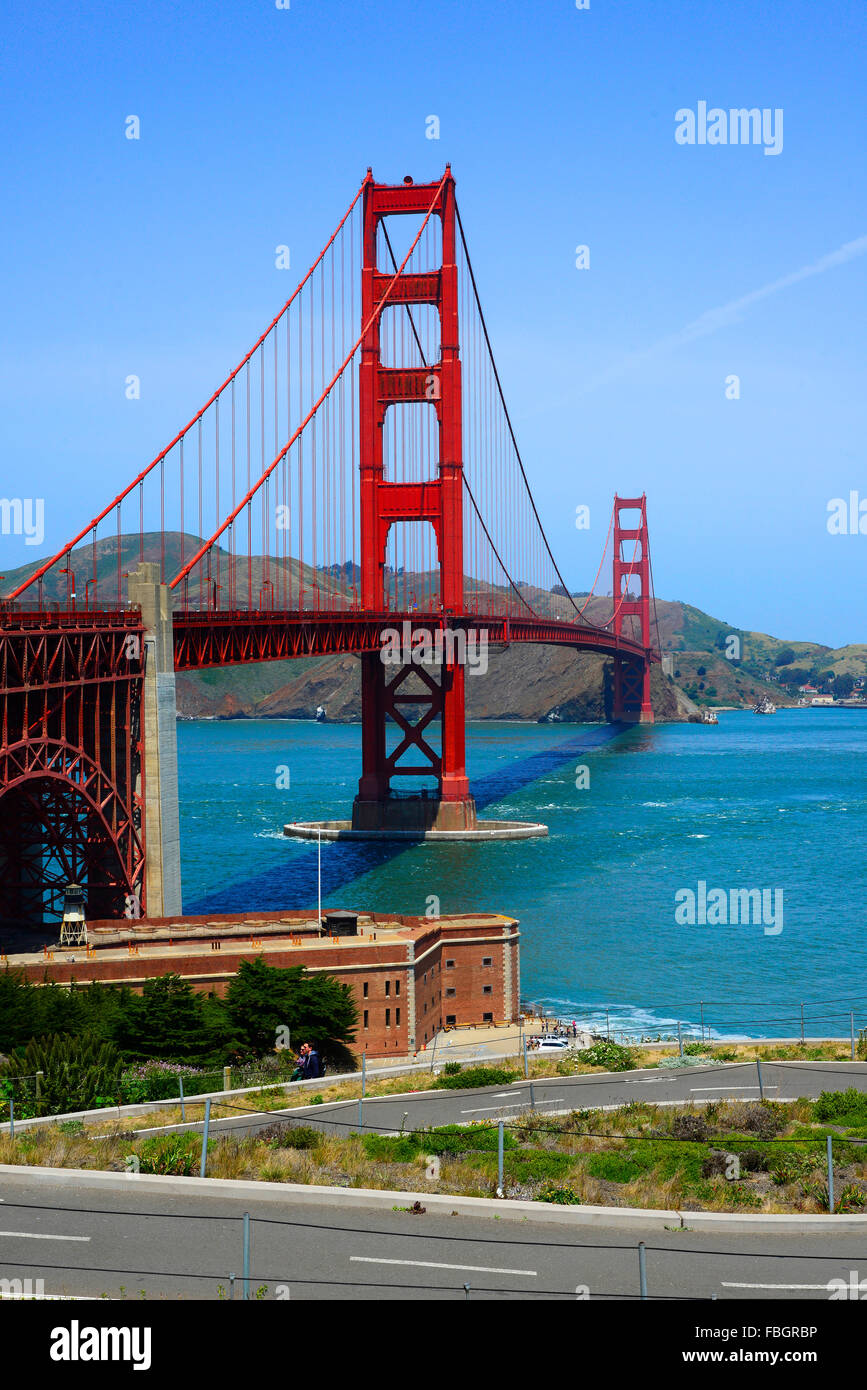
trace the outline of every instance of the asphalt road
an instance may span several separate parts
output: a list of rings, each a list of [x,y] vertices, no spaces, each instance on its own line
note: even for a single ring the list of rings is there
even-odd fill
[[[804,1234],[672,1231],[643,1233],[619,1226],[573,1227],[479,1217],[327,1206],[311,1197],[288,1202],[276,1193],[239,1200],[191,1191],[183,1196],[137,1192],[134,1185],[111,1191],[84,1190],[0,1169],[0,1278],[43,1278],[45,1293],[87,1296],[174,1298],[217,1298],[220,1284],[229,1296],[230,1272],[236,1273],[235,1296],[241,1295],[243,1209],[252,1215],[252,1287],[267,1286],[266,1298],[335,1299],[574,1298],[586,1288],[591,1298],[629,1299],[639,1295],[638,1240],[646,1240],[649,1297],[690,1299],[731,1298],[827,1299],[829,1279],[867,1280],[867,1257],[860,1236],[832,1231]],[[673,1101],[760,1097],[755,1063],[563,1078],[534,1082],[532,1100],[539,1115],[622,1104],[631,1100]],[[390,1134],[406,1128],[514,1117],[531,1106],[529,1083],[473,1091],[441,1091],[365,1100],[363,1127]],[[867,1092],[867,1063],[762,1063],[762,1086],[768,1098],[789,1099],[852,1086]],[[293,1109],[294,1119],[344,1133],[358,1128],[358,1101]],[[274,1114],[217,1121],[211,1131],[248,1133],[274,1121]]]
[[[0,1171],[0,1276],[43,1279],[46,1294],[138,1299],[143,1289],[148,1299],[216,1299],[221,1284],[228,1295],[230,1272],[242,1273],[242,1210],[251,1214],[251,1293],[267,1285],[265,1297],[318,1300],[575,1298],[586,1288],[591,1298],[633,1299],[639,1296],[638,1234],[622,1229],[568,1227],[470,1217],[361,1209],[342,1212],[315,1200],[286,1203],[275,1195],[238,1201],[215,1195],[166,1196],[129,1190],[96,1193],[58,1184],[49,1197],[44,1181]],[[860,1236],[830,1232],[806,1235],[700,1234],[687,1231],[644,1234],[650,1299],[829,1299],[828,1280],[867,1277],[867,1256]],[[235,1283],[235,1298],[241,1298],[240,1276]]]
[[[540,1080],[527,1082],[472,1091],[442,1090],[364,1099],[359,1125],[359,1101],[353,1100],[294,1108],[289,1113],[294,1120],[337,1134],[360,1130],[392,1134],[405,1130],[489,1120],[509,1120],[532,1108],[540,1115],[622,1105],[630,1101],[667,1102],[705,1102],[726,1099],[759,1100],[760,1086],[755,1062],[678,1069],[644,1070]],[[761,1063],[761,1092],[767,1099],[791,1100],[800,1097],[816,1098],[824,1090],[840,1090],[852,1086],[867,1093],[867,1063]],[[274,1112],[251,1118],[246,1114],[211,1121],[211,1133],[252,1133],[282,1117]],[[171,1128],[201,1131],[201,1122]]]

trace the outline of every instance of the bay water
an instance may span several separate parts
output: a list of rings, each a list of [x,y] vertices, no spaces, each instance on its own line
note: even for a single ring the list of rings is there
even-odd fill
[[[410,914],[499,911],[521,921],[521,998],[566,1018],[642,1036],[671,1035],[679,1020],[686,1034],[789,1036],[804,1030],[813,1037],[867,1026],[867,710],[808,708],[763,717],[747,712],[721,712],[718,725],[661,725],[618,731],[614,727],[484,722],[467,726],[468,769],[482,817],[540,821],[550,828],[547,838],[510,842],[418,844],[325,843],[322,848],[323,903],[327,906]],[[184,721],[178,725],[184,909],[192,913],[317,907],[317,846],[283,837],[284,822],[349,816],[360,770],[360,726],[292,721]],[[754,910],[748,922],[730,920],[732,890],[763,890],[765,918]],[[716,888],[729,920],[700,908]]]

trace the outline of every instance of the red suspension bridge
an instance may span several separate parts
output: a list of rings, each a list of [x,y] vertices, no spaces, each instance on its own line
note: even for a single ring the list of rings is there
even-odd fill
[[[659,653],[651,638],[653,603],[645,498],[616,498],[606,545],[614,543],[610,617],[589,621],[592,592],[579,603],[568,591],[539,517],[509,417],[448,168],[439,183],[377,184],[369,173],[329,241],[283,308],[228,378],[161,452],[56,556],[20,572],[0,605],[0,919],[32,922],[57,916],[66,882],[86,884],[91,917],[180,911],[174,711],[174,671],[349,651],[361,655],[363,766],[351,824],[359,831],[471,831],[476,825],[464,754],[465,665],[459,636],[494,643],[554,643],[613,657],[613,718],[651,721],[650,670]],[[382,659],[385,630],[401,632],[403,659],[391,666]],[[434,663],[419,655],[438,633],[442,640]]]

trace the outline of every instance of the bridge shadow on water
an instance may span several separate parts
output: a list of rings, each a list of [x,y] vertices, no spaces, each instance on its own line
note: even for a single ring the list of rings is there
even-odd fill
[[[318,848],[315,843],[286,841],[294,852],[276,867],[184,904],[184,912],[193,915],[242,911],[315,908],[317,897],[317,870]],[[471,789],[479,811],[496,804],[574,758],[602,748],[636,727],[630,724],[614,723],[583,730],[579,735],[473,780]],[[367,873],[384,866],[420,842],[341,841],[324,843],[322,857],[322,901]],[[509,819],[508,807],[504,807],[501,818]],[[379,910],[389,910],[384,903]]]

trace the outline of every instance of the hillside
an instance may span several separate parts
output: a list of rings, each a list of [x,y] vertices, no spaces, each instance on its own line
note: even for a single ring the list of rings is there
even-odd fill
[[[657,719],[681,720],[698,717],[697,707],[712,705],[750,707],[764,694],[780,705],[798,704],[798,683],[821,684],[826,677],[867,678],[867,644],[854,643],[838,649],[802,640],[786,640],[736,628],[684,602],[657,600],[656,613],[661,651],[671,655],[671,680],[657,668],[653,673],[653,697]],[[352,655],[310,658],[180,674],[176,685],[180,718],[314,718],[320,705],[330,720],[353,721],[360,717],[359,661]],[[467,710],[472,719],[516,719],[582,722],[611,716],[611,663],[600,656],[582,655],[563,647],[515,646],[490,652],[488,673],[467,678]],[[234,600],[242,607],[273,583],[275,595],[318,587],[330,606],[349,605],[357,575],[351,564],[318,572],[289,557],[255,557],[249,567],[222,551],[212,562],[212,573],[227,590],[234,579]],[[121,536],[121,569],[134,568],[139,559],[158,560],[164,552],[167,571],[176,570],[201,544],[195,534]],[[574,615],[577,604],[590,622],[602,625],[611,618],[612,598],[544,592],[527,585],[522,591],[535,611],[564,619]],[[72,569],[81,579],[92,574],[95,558],[99,587],[108,596],[117,574],[117,542],[110,538],[74,551]],[[437,574],[388,574],[387,585],[394,602],[438,592]],[[45,600],[64,602],[66,577],[50,573],[45,582]],[[38,566],[38,562],[7,575],[3,587],[7,592]],[[199,578],[191,577],[186,601],[192,607],[200,606]],[[478,593],[490,587],[468,578],[467,591]],[[185,601],[179,589],[173,597],[176,607]]]

